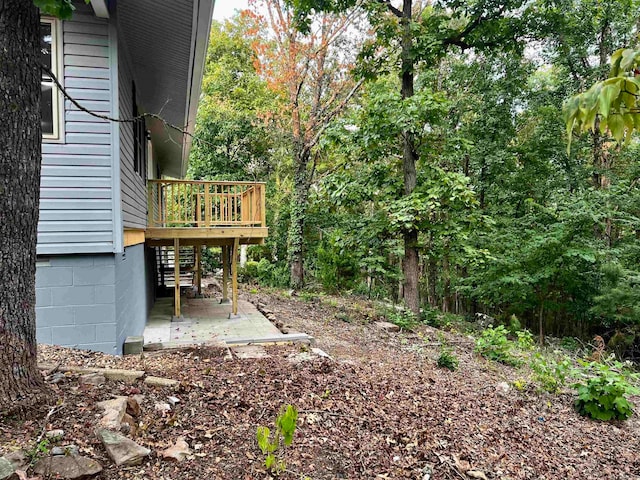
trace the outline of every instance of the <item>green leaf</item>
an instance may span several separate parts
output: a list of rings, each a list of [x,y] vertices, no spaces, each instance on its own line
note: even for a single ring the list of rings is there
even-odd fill
[[[267,470],[271,470],[274,467],[276,460],[275,456],[272,454],[268,454],[266,458],[265,459],[265,466]]]
[[[271,448],[272,445],[270,441],[270,428],[263,426],[258,426],[256,436],[259,447],[264,455],[268,453],[268,452],[273,451]]]
[[[620,93],[620,86],[616,84],[608,84],[603,87],[598,97],[598,101],[599,105],[598,111],[603,117],[607,118],[611,109],[611,105],[613,101],[617,98]]]
[[[634,63],[635,59],[636,52],[632,49],[624,49],[622,53],[620,64],[620,69],[623,73],[629,71],[632,67]]]
[[[613,136],[619,144],[624,137],[624,133],[625,127],[624,121],[622,115],[616,114],[608,118],[608,126]]]

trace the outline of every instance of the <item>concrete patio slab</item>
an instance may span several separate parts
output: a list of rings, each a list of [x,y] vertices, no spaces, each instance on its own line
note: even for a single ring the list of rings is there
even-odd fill
[[[147,325],[144,332],[144,346],[171,348],[189,345],[212,344],[245,344],[278,343],[305,340],[301,337],[310,338],[304,334],[285,335],[263,315],[250,302],[239,300],[238,307],[238,315],[230,318],[231,304],[220,304],[217,299],[209,298],[182,298],[181,299],[182,309],[182,318],[178,321],[171,321],[173,312],[173,298],[159,298],[150,313]]]

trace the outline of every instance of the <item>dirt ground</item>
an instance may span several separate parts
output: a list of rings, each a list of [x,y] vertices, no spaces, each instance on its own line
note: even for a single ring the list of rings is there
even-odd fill
[[[582,418],[573,411],[571,394],[552,395],[501,388],[500,382],[511,382],[523,374],[516,369],[475,357],[472,343],[466,337],[423,327],[418,333],[388,333],[373,326],[377,314],[368,304],[351,298],[307,301],[279,293],[242,293],[246,299],[266,305],[287,327],[315,336],[317,346],[332,357],[293,361],[305,346],[268,346],[266,359],[229,359],[222,348],[194,348],[186,351],[155,353],[122,358],[43,345],[40,350],[41,362],[144,370],[149,374],[181,380],[179,390],[109,381],[102,387],[79,385],[76,374],[67,374],[61,382],[52,386],[64,404],[49,420],[47,428],[64,429],[65,437],[59,444],[75,443],[83,454],[99,461],[105,469],[96,479],[264,479],[272,477],[263,467],[264,457],[256,442],[256,427],[263,425],[272,427],[281,406],[292,403],[299,411],[298,427],[292,444],[284,454],[287,469],[279,479],[470,479],[640,479],[640,423],[636,414],[625,423],[599,423]],[[153,452],[139,467],[116,468],[92,431],[99,414],[96,403],[114,396],[144,394],[138,432],[133,439]],[[43,428],[42,420],[0,422],[0,454],[19,448],[31,448]],[[182,463],[171,463],[158,454],[182,435],[195,453]],[[444,335],[460,360],[460,368],[454,372],[436,367],[435,361]],[[153,406],[173,395],[181,401],[169,412],[160,414]]]

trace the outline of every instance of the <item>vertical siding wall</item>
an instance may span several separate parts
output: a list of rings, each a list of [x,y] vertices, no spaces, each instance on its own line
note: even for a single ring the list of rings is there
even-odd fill
[[[140,173],[135,172],[134,165],[134,145],[133,124],[124,122],[120,127],[121,198],[123,223],[124,228],[146,228],[147,220],[147,200],[146,179],[142,177]],[[121,118],[132,117],[133,113],[132,83],[133,79],[132,71],[128,57],[123,35],[119,35],[120,41],[118,52],[119,62],[119,105]]]
[[[38,254],[114,252],[114,244],[111,129],[109,122],[99,119],[81,111],[66,100],[64,106],[64,139],[57,143],[43,143],[40,213],[38,229]],[[78,13],[69,21],[61,22],[63,35],[64,83],[69,93],[88,109],[103,114],[109,114],[111,109],[110,41],[108,23],[91,15],[90,7],[78,5]]]

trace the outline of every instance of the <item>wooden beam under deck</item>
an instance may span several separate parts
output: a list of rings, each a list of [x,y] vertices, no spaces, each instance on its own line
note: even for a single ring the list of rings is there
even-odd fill
[[[187,238],[185,239],[180,239],[180,244],[183,246],[205,246],[212,247],[233,246],[234,240],[233,238],[219,239],[199,239]],[[173,239],[154,239],[146,238],[146,245],[150,247],[169,246],[173,246]],[[260,245],[264,243],[265,238],[247,238],[239,240],[240,245]]]
[[[146,238],[151,240],[166,239],[170,239],[207,240],[207,244],[213,245],[212,241],[220,239],[230,240],[233,245],[233,239],[237,237],[241,241],[249,239],[260,239],[268,237],[268,228],[256,227],[252,228],[242,227],[221,227],[199,228],[169,227],[167,228],[148,228],[146,231]]]

